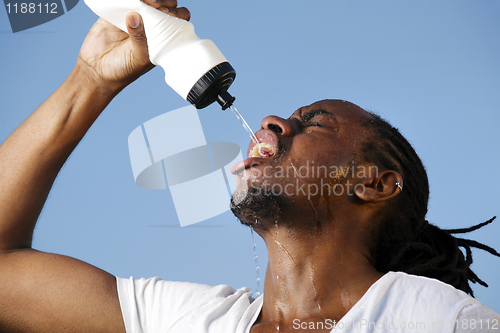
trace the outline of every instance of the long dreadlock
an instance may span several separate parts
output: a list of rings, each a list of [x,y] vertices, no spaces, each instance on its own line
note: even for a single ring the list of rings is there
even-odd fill
[[[472,247],[479,248],[497,256],[500,254],[492,248],[473,240],[455,237],[451,234],[466,233],[480,228],[492,222],[495,217],[481,224],[466,229],[441,229],[425,220],[429,195],[429,186],[426,171],[420,159],[412,147],[399,131],[378,115],[371,113],[375,119],[365,121],[363,125],[371,130],[373,136],[362,146],[362,158],[369,163],[373,163],[380,168],[397,171],[403,176],[404,189],[382,213],[384,217],[383,221],[378,230],[376,245],[372,253],[375,260],[375,267],[379,272],[401,271],[411,274],[435,278],[451,285],[473,296],[469,281],[488,287],[470,268],[472,261]],[[459,248],[465,249],[465,255]]]

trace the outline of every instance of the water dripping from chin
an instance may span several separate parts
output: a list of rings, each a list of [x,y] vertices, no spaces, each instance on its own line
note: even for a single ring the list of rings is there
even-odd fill
[[[256,280],[255,297],[259,297],[261,295],[260,290],[260,269],[258,261],[258,256],[257,254],[255,241],[254,236],[254,232],[253,228],[250,228],[251,232],[252,240],[252,246],[254,253],[254,259],[256,275]]]

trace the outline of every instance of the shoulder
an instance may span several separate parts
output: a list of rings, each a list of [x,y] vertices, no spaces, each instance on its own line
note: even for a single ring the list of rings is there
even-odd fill
[[[455,330],[458,322],[463,319],[478,319],[489,310],[494,317],[495,312],[486,308],[482,303],[452,286],[435,279],[412,275],[401,272],[389,272],[374,283],[360,300],[351,310],[344,320],[349,321],[354,325],[367,329],[375,327],[387,327],[401,332],[406,330],[413,329],[424,332],[451,332]]]
[[[458,299],[465,299],[475,301],[475,299],[464,292],[448,284],[441,281],[423,276],[414,275],[401,272],[389,272],[378,281],[382,282],[382,278],[388,289],[389,288],[404,288],[409,291],[424,295],[431,293],[445,294],[449,297],[451,297],[455,300]]]
[[[382,278],[384,282],[382,288],[387,288],[388,294],[402,295],[404,294],[407,298],[411,296],[417,302],[421,302],[425,304],[430,303],[439,306],[447,304],[463,307],[469,304],[481,304],[480,302],[464,292],[450,285],[439,280],[421,276],[413,275],[402,272],[389,272]]]
[[[235,289],[229,286],[225,285],[211,286],[202,284],[186,282],[169,281],[156,277],[145,279],[146,278],[135,279],[131,277],[127,279],[117,277],[117,282],[118,288],[124,292],[132,292],[135,294],[143,295],[147,296],[151,294],[164,293],[174,293],[179,295],[185,293],[189,295],[197,294],[200,297],[227,297],[236,293],[239,294],[251,291],[247,288]]]
[[[131,277],[127,279],[121,278],[117,278],[117,284],[120,301],[133,303],[140,302],[145,306],[159,307],[167,305],[171,308],[194,308],[201,305],[209,303],[214,304],[240,301],[245,301],[250,304],[253,301],[251,289],[245,287],[238,289],[225,285],[211,286],[202,284],[186,282],[166,281],[157,277],[146,279],[135,279]]]
[[[491,332],[500,331],[500,314],[493,310],[487,307],[482,304],[471,304],[464,307],[460,312],[454,324],[454,328],[456,333],[463,332],[467,332],[476,331],[480,332],[491,331]]]
[[[236,289],[226,285],[210,286],[196,283],[167,281],[157,277],[146,279],[130,279],[117,278],[118,295],[127,332],[149,332],[170,331],[175,332],[198,331],[208,331],[207,326],[216,327],[220,318],[223,325],[238,326],[240,320],[248,312],[248,317],[252,317],[257,305],[252,297],[252,291],[248,288]]]

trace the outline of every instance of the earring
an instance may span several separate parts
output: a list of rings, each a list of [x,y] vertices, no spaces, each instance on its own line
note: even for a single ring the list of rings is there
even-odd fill
[[[398,188],[399,186],[400,191],[404,190],[403,189],[402,185],[398,182],[395,183],[395,184]]]

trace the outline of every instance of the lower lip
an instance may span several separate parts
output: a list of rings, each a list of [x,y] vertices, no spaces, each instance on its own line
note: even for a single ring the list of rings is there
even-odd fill
[[[234,174],[238,171],[244,169],[246,169],[255,165],[258,165],[270,158],[268,158],[251,157],[237,163],[231,167],[231,173]]]

